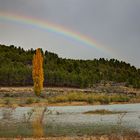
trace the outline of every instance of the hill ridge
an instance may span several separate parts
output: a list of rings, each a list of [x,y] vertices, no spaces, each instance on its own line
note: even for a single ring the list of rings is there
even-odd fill
[[[76,87],[82,87],[82,88],[95,86],[98,83],[105,83],[109,82],[118,83],[124,83],[124,85],[128,86],[132,86],[138,88],[140,88],[140,69],[135,68],[137,67],[132,66],[128,63],[114,59],[110,59],[110,60],[102,58],[98,59],[88,60],[80,60],[82,59],[77,60],[71,59],[61,58],[56,54],[51,52],[45,51],[46,52],[42,52],[44,56],[44,73],[45,79],[44,86],[53,86]],[[32,58],[35,51],[34,49],[24,50],[23,48],[12,45],[8,46],[4,45],[0,45],[0,86],[26,86],[33,85],[32,76]]]

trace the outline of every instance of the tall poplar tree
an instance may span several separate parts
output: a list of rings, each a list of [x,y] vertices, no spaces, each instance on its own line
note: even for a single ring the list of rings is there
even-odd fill
[[[43,57],[40,49],[38,48],[36,51],[36,52],[33,57],[33,67],[32,74],[34,85],[34,91],[37,96],[39,96],[40,95],[43,88],[44,77],[43,66]]]

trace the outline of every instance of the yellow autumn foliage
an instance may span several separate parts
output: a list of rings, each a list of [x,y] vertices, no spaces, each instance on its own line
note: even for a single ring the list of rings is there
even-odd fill
[[[39,96],[40,95],[43,88],[44,77],[43,66],[43,57],[41,52],[39,48],[36,50],[36,52],[33,57],[33,67],[32,74],[34,85],[34,91],[37,96]]]

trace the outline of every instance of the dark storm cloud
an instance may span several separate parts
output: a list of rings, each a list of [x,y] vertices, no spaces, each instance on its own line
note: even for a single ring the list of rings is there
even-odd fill
[[[93,38],[102,44],[108,47],[113,49],[118,56],[113,56],[126,61],[137,66],[140,66],[139,62],[140,56],[139,54],[140,50],[140,0],[0,0],[0,11],[11,11],[36,17],[36,18],[45,19],[57,24],[89,36]],[[66,43],[62,43],[62,40],[57,40],[58,46],[54,42],[50,36],[50,45],[55,46],[52,50],[56,51],[61,54],[65,57],[69,56],[70,57],[76,57],[74,52],[77,51],[77,55],[82,58],[92,58],[97,55],[97,56],[102,57],[102,54],[91,49],[85,51],[84,49],[79,50],[78,47],[70,51],[70,48],[64,49],[65,45],[71,46]],[[47,45],[43,38],[44,33],[40,39],[40,45]],[[8,31],[5,31],[5,37],[7,33],[8,35]],[[0,29],[1,32],[4,32],[4,29]],[[4,35],[2,40],[4,43]],[[12,32],[16,32],[16,29]],[[61,46],[61,49],[57,49]],[[34,35],[30,33],[31,36]],[[24,40],[22,44],[24,45]],[[14,39],[16,40],[16,36]],[[38,42],[39,45],[39,39]]]

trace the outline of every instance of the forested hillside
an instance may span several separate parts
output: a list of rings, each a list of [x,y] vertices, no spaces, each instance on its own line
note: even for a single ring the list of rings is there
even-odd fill
[[[113,59],[107,60],[103,58],[102,58],[98,60],[97,59],[91,60],[76,60],[59,58],[57,54],[51,53],[47,51],[41,53],[45,54],[44,55],[44,70],[45,80],[44,85],[47,86],[57,86],[80,87],[91,87],[98,83],[105,81],[106,82],[111,81],[115,83],[120,83],[120,82],[124,83],[128,86],[132,86],[135,87],[140,88],[140,69],[137,69],[129,64]],[[0,45],[0,86],[28,86],[33,85],[32,76],[32,60],[35,50],[31,49],[26,51],[23,48],[19,47],[18,48],[12,45],[10,46]]]

